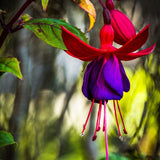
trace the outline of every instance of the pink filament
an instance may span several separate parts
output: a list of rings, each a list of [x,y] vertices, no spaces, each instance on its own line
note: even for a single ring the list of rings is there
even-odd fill
[[[100,100],[99,108],[97,118],[96,126],[94,135],[92,139],[93,141],[96,140],[97,136],[96,134],[98,130],[99,132],[100,128],[100,124],[101,112],[102,104],[102,100]]]
[[[119,135],[121,138],[121,134],[118,121],[117,115],[116,108],[115,100],[113,100],[114,108],[116,121],[118,129]]]
[[[92,103],[92,104],[90,109],[85,123],[83,127],[83,129],[81,135],[83,135],[87,124],[92,110],[93,108],[94,103],[95,99],[94,97]]]
[[[99,108],[98,115],[98,122],[96,130],[99,131],[100,130],[100,126],[101,114],[102,104],[102,100],[100,100]]]
[[[107,125],[106,112],[106,101],[104,101],[104,125],[105,135],[105,139],[106,153],[106,160],[109,160],[108,149],[107,135]]]
[[[119,105],[118,101],[117,99],[117,104],[120,116],[123,124],[123,128],[125,128],[123,130],[126,135],[127,133],[123,119]]]

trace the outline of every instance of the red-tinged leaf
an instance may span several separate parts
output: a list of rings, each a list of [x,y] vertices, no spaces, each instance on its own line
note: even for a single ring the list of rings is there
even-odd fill
[[[67,23],[63,20],[54,19],[50,18],[43,18],[39,19],[32,19],[28,21],[23,25],[24,27],[25,28],[31,31],[39,38],[48,44],[54,47],[66,50],[66,48],[63,42],[62,36],[61,33],[61,26],[64,26],[68,30],[73,33],[82,40],[87,43],[88,43],[88,41],[84,33],[82,32],[77,28]]]
[[[89,31],[93,28],[96,18],[96,12],[94,6],[90,1],[91,0],[72,0],[75,2],[84,10],[88,13],[90,21],[90,25],[88,31]]]
[[[48,4],[49,0],[42,0],[42,3],[43,11],[46,11]]]

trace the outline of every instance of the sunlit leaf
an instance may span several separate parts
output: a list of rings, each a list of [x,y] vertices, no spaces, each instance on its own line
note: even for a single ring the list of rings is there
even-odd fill
[[[88,31],[89,31],[93,28],[95,21],[95,19],[92,15],[88,14],[90,19],[90,25]]]
[[[74,34],[82,40],[87,43],[88,43],[88,41],[85,35],[85,34],[75,27],[67,23],[63,20],[54,19],[48,18],[43,18],[41,19],[32,19],[26,22],[24,26],[27,29],[33,32],[37,37],[41,39],[48,44],[54,47],[62,49],[66,49],[66,48],[63,42],[61,34],[61,26],[63,26]]]
[[[20,70],[19,63],[17,59],[13,57],[0,57],[0,72],[4,73],[5,72],[9,72],[13,74],[18,77],[18,78],[23,79],[23,77]]]
[[[90,31],[93,27],[95,22],[96,16],[96,12],[94,6],[90,1],[91,0],[72,0],[74,1],[84,10],[88,13],[90,20],[90,25],[88,31]]]
[[[49,0],[41,0],[42,2],[42,6],[44,11],[46,11],[48,4]]]
[[[29,21],[32,17],[28,14],[24,14],[21,16],[21,20],[23,23]]]
[[[6,11],[1,9],[0,10],[0,14],[6,14]]]
[[[10,145],[14,145],[15,149],[17,148],[17,144],[14,140],[12,135],[9,133],[4,131],[0,131],[0,148],[3,147]]]

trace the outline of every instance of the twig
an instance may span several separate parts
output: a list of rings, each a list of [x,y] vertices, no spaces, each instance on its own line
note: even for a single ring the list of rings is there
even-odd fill
[[[5,29],[4,27],[0,37],[0,49],[3,44],[9,32],[10,34],[11,30],[11,29],[14,24],[18,19],[20,16],[29,5],[34,1],[36,0],[27,0],[21,7],[10,21],[5,27]]]

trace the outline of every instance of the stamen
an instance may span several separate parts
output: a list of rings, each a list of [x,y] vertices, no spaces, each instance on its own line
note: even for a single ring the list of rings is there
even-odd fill
[[[96,124],[95,132],[93,138],[92,136],[92,141],[96,140],[97,136],[96,134],[98,130],[99,132],[100,128],[100,124],[101,110],[102,104],[102,100],[100,100],[100,102],[98,112]]]
[[[92,104],[90,109],[85,123],[83,127],[83,129],[81,135],[82,137],[84,134],[84,132],[89,119],[91,112],[92,111],[95,99],[94,97],[92,103]]]
[[[103,131],[105,131],[105,124],[103,124]]]
[[[109,160],[108,149],[107,135],[107,120],[106,116],[107,118],[106,113],[106,101],[104,101],[104,123],[105,135],[105,139],[106,153],[106,160]]]
[[[123,119],[119,105],[118,101],[117,99],[117,104],[119,112],[123,126],[123,130],[126,135],[127,133]]]
[[[116,108],[115,100],[113,100],[114,108],[116,121],[118,129],[119,135],[121,138],[121,134],[118,121],[117,115]]]
[[[99,131],[100,130],[100,126],[101,114],[102,104],[102,100],[100,100],[99,108],[98,113],[98,122],[96,130]]]

